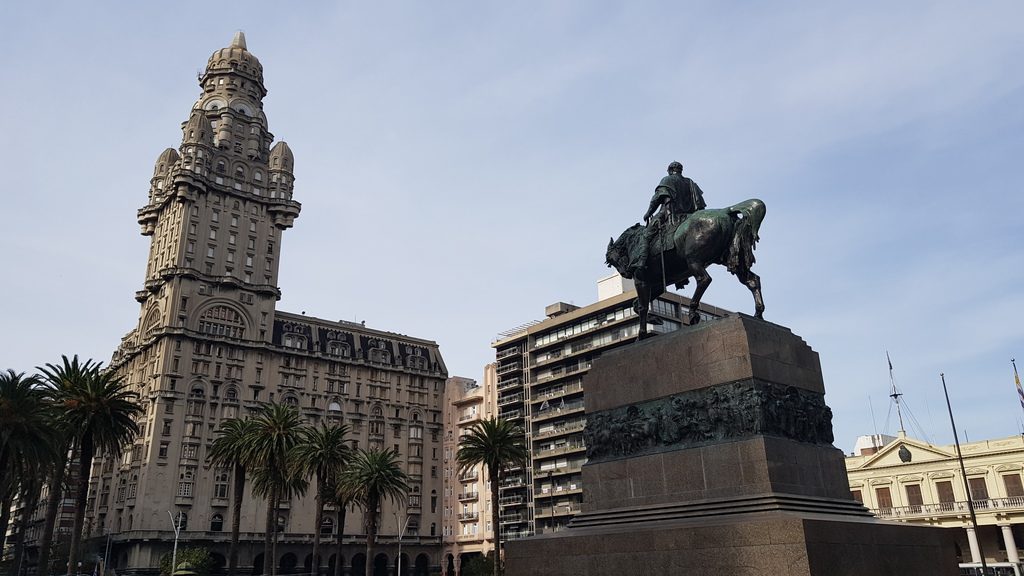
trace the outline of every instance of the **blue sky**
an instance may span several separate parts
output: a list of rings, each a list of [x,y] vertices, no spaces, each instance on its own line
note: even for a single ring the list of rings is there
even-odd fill
[[[759,196],[768,206],[755,269],[763,278],[767,319],[791,328],[820,353],[839,447],[849,451],[856,435],[884,429],[888,386],[885,349],[892,354],[897,382],[929,440],[950,441],[938,373],[945,372],[961,428],[973,439],[1019,434],[1024,413],[1016,400],[1009,358],[1024,357],[1023,156],[1024,148],[1024,5],[1018,2],[723,3],[611,2],[463,3],[256,2],[213,9],[209,3],[5,3],[0,10],[6,29],[0,40],[3,200],[0,368],[27,371],[66,352],[105,360],[138,318],[133,294],[142,283],[149,240],[139,236],[134,211],[144,204],[153,163],[163,149],[180,144],[180,127],[199,93],[195,75],[239,28],[264,66],[270,130],[294,149],[301,216],[282,242],[280,309],[332,319],[364,320],[374,327],[438,340],[452,374],[480,378],[495,333],[543,316],[543,306],[560,300],[583,305],[594,301],[607,238],[639,220],[667,163],[680,159],[715,207]],[[751,297],[724,269],[717,269],[706,302],[750,313]]]

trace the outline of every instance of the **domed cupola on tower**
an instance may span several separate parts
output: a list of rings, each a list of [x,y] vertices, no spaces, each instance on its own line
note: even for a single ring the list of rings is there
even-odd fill
[[[268,208],[268,212],[275,218],[275,224],[283,228],[291,227],[294,219],[299,213],[300,205],[292,199],[294,180],[293,174],[294,160],[293,154],[286,142],[280,141],[271,149],[269,159],[269,168],[270,180],[268,192],[272,203]]]
[[[158,202],[163,199],[166,192],[170,190],[171,186],[168,177],[172,170],[179,161],[180,157],[177,150],[173,148],[168,148],[163,151],[155,162],[153,175],[151,179],[151,185],[149,197],[151,204]]]
[[[166,175],[167,173],[180,158],[177,150],[173,148],[166,148],[160,155],[155,163],[153,177],[155,178]]]
[[[290,199],[293,191],[293,169],[294,159],[293,154],[286,142],[280,140],[271,150],[269,159],[270,185],[270,198]]]
[[[247,50],[244,32],[238,31],[234,36],[230,45],[216,51],[210,56],[207,66],[206,75],[217,74],[236,74],[257,82],[262,88],[263,82],[263,67],[257,58]]]
[[[191,114],[189,120],[183,124],[183,138],[182,143],[186,148],[182,157],[184,165],[189,159],[187,146],[191,144],[198,144],[213,148],[213,127],[205,112],[198,109],[194,109]]]

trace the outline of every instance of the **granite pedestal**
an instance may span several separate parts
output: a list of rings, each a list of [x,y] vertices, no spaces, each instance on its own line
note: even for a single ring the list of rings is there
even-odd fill
[[[903,576],[956,576],[954,535],[944,529],[881,522],[850,497],[842,452],[832,446],[831,412],[824,402],[824,388],[818,355],[800,338],[783,327],[738,314],[669,333],[613,351],[596,360],[584,380],[588,462],[583,468],[583,507],[566,530],[506,543],[506,573],[511,576],[543,575],[704,574],[798,576],[896,575]]]

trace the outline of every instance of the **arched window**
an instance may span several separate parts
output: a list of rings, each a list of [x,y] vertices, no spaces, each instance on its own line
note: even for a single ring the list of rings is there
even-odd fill
[[[332,401],[328,406],[328,410],[329,412],[333,412],[340,413],[342,410],[341,406],[338,402],[334,401]]]
[[[188,514],[184,512],[180,512],[174,516],[176,522],[179,530],[183,532],[187,530],[188,524]]]
[[[262,182],[263,178],[262,172],[258,170],[254,172],[253,179],[258,182]]]
[[[189,397],[194,399],[203,400],[205,399],[205,392],[202,387],[197,386],[192,388],[190,392]]]
[[[218,160],[216,166],[216,172],[220,173],[222,174],[226,172],[226,162],[223,160]]]
[[[149,336],[160,326],[160,314],[158,309],[154,308],[147,316],[144,331],[144,338]]]
[[[238,392],[235,387],[231,386],[226,389],[225,394],[225,400],[230,401],[238,401]]]
[[[211,519],[210,528],[210,532],[219,532],[223,530],[223,516],[220,514],[214,514]]]
[[[289,395],[284,398],[284,403],[289,406],[293,406],[297,407],[299,403],[298,399],[294,396]]]
[[[236,311],[226,306],[216,306],[205,311],[200,318],[199,325],[199,331],[203,333],[219,336],[225,336],[231,338],[242,338],[244,334],[245,324],[242,316]]]

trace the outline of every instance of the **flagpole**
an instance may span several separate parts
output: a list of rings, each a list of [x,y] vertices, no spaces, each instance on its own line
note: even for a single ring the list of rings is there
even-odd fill
[[[1023,410],[1024,408],[1024,389],[1021,384],[1020,378],[1018,373],[1014,358],[1011,358],[1011,363],[1013,367],[1015,379],[1015,382],[1018,394],[1019,400]]]
[[[898,417],[900,425],[900,432],[906,433],[902,417],[900,402],[901,393],[899,393],[896,387],[893,372],[893,366],[888,352],[886,349],[886,355],[888,364],[891,387],[891,392],[890,396],[895,403],[897,410]]]
[[[975,510],[973,503],[973,499],[968,481],[959,441],[944,376],[941,372],[940,377],[942,381],[943,388],[954,436],[955,445],[958,459],[962,474],[963,482],[967,497],[968,508],[975,537],[982,565],[982,573],[987,575],[987,566],[980,538]]]

